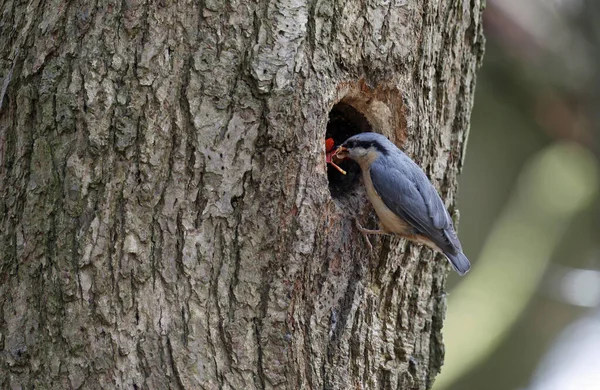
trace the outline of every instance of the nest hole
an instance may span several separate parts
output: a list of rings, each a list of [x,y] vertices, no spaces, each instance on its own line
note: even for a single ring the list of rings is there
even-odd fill
[[[373,131],[371,125],[364,115],[352,106],[344,102],[340,102],[333,106],[329,114],[329,118],[326,130],[325,139],[332,138],[336,147],[352,136],[359,133]],[[345,160],[337,164],[348,173],[345,176],[328,163],[327,168],[327,172],[330,194],[335,199],[342,198],[351,193],[359,183],[360,171],[359,165],[350,160]]]

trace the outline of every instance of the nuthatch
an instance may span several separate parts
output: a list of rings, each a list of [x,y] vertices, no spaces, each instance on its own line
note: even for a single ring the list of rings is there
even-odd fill
[[[347,139],[336,151],[336,155],[339,159],[350,158],[359,164],[368,196],[380,220],[380,230],[365,229],[357,223],[358,227],[363,234],[397,234],[410,240],[424,244],[446,256],[458,274],[463,275],[470,270],[470,262],[462,252],[462,247],[454,228],[452,220],[436,190],[420,167],[383,135],[375,133],[368,132],[358,134]]]

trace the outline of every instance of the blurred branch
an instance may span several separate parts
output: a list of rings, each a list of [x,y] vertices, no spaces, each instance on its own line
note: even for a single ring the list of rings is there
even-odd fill
[[[557,142],[536,154],[525,167],[520,175],[516,189],[493,229],[471,274],[453,290],[449,300],[447,316],[443,331],[445,336],[446,351],[445,364],[434,386],[438,390],[444,389],[493,351],[518,319],[534,293],[559,242],[572,218],[588,206],[598,190],[598,169],[596,160],[589,151],[572,143]]]
[[[555,344],[541,363],[533,378],[531,385],[527,390],[572,390],[597,389],[600,382],[600,372],[598,368],[598,355],[600,347],[600,308],[574,323],[562,332]]]

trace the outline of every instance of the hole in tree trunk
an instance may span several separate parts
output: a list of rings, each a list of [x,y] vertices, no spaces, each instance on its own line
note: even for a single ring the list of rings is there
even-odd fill
[[[335,147],[336,147],[352,136],[359,133],[373,131],[372,126],[363,114],[347,103],[341,102],[333,106],[329,114],[329,119],[326,131],[325,139],[333,138]],[[345,160],[337,164],[348,173],[343,175],[331,165],[327,163],[327,173],[330,192],[333,198],[341,198],[350,193],[358,185],[360,174],[360,169],[357,163],[350,160]]]

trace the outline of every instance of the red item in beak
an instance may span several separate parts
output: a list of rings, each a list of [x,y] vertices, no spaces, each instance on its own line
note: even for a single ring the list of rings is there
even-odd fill
[[[336,153],[338,149],[334,149],[335,143],[332,137],[325,140],[326,150],[326,163],[330,164],[335,168],[341,173],[346,176],[346,171],[341,168],[335,163],[331,160]]]
[[[334,148],[335,144],[335,140],[334,142],[333,138],[328,138],[325,143],[326,147],[326,152],[329,152]]]

